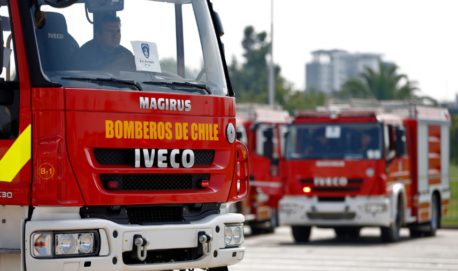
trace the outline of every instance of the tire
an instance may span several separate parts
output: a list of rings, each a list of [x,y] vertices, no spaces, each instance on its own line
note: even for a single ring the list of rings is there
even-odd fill
[[[265,233],[265,229],[259,226],[260,225],[255,225],[255,223],[254,223],[250,225],[251,233],[251,235],[259,235]]]
[[[411,238],[418,238],[423,236],[424,234],[424,232],[417,226],[412,226],[410,227],[409,228],[409,234]]]
[[[277,209],[272,209],[271,217],[270,217],[269,221],[266,221],[261,223],[257,223],[253,222],[250,226],[252,235],[264,234],[268,234],[276,232],[275,231],[276,227],[278,227],[278,214]]]
[[[295,243],[305,243],[309,241],[311,232],[311,226],[291,226],[293,238],[294,238]]]
[[[344,240],[354,240],[359,238],[361,228],[359,227],[336,227],[334,229],[336,236],[337,239]]]
[[[426,236],[435,236],[437,230],[440,226],[440,209],[439,198],[437,195],[433,195],[431,203],[431,210],[430,208],[431,215],[431,219],[426,227],[424,232]]]
[[[403,219],[403,201],[401,197],[400,199],[399,197],[396,211],[395,220],[387,227],[381,227],[381,238],[383,242],[388,243],[396,242],[400,240],[400,230],[402,225]]]

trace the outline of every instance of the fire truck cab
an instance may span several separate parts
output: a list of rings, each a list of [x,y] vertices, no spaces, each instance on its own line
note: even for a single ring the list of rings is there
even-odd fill
[[[293,236],[296,242],[305,242],[309,240],[312,226],[334,228],[337,238],[354,238],[359,236],[360,229],[367,226],[380,227],[382,240],[388,242],[399,241],[399,232],[402,225],[408,227],[412,236],[433,235],[440,226],[440,219],[446,212],[450,196],[449,185],[449,135],[450,117],[446,109],[420,106],[404,106],[404,109],[368,111],[352,110],[343,111],[307,112],[297,115],[289,127],[283,171],[287,180],[285,195],[280,203],[280,224],[291,226]]]
[[[246,147],[235,139],[235,101],[228,75],[220,38],[222,28],[210,0],[0,0],[1,75],[0,84],[0,270],[162,270],[202,268],[212,270],[224,270],[244,258],[243,215],[228,212],[230,203],[240,201],[248,194],[248,159]]]
[[[260,104],[237,104],[237,136],[241,141],[245,143],[249,151],[250,169],[250,189],[249,196],[243,201],[238,203],[238,211],[245,215],[246,223],[250,226],[252,234],[267,232],[273,232],[278,225],[278,202],[283,194],[283,185],[281,182],[280,161],[284,155],[284,136],[286,132],[287,125],[290,119],[288,112],[283,110]]]

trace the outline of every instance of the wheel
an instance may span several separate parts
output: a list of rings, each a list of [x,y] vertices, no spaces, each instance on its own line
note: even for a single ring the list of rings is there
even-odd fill
[[[381,237],[382,241],[388,243],[395,242],[399,241],[400,237],[400,229],[402,225],[403,213],[403,202],[402,198],[399,198],[396,210],[395,220],[387,227],[381,227]]]
[[[266,230],[258,225],[255,225],[254,222],[251,226],[250,224],[251,234],[252,235],[259,235],[264,233],[265,231]]]
[[[359,227],[336,227],[334,229],[336,236],[337,239],[346,240],[353,240],[359,238],[361,228]]]
[[[278,227],[278,213],[277,209],[271,209],[271,215],[269,219],[269,220],[261,222],[255,223],[257,222],[253,222],[250,226],[252,235],[264,234],[273,233],[275,232],[276,227]]]
[[[424,235],[424,232],[417,226],[412,226],[410,227],[409,228],[409,234],[411,238],[416,238],[420,237]]]
[[[426,236],[435,236],[437,230],[440,226],[440,208],[439,199],[437,195],[433,195],[431,203],[431,210],[430,208],[431,215],[431,219],[426,227],[424,232]]]
[[[295,242],[298,243],[305,243],[309,241],[311,232],[311,226],[293,226],[291,227],[292,231],[292,234]]]
[[[400,237],[400,224],[396,223],[398,222],[393,222],[390,226],[386,227],[381,227],[381,237],[382,241],[388,243],[395,242],[399,241]]]

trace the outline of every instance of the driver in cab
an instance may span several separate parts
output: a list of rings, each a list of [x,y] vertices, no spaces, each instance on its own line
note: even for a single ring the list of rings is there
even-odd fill
[[[120,45],[121,35],[121,23],[119,17],[111,16],[103,16],[95,23],[95,30],[94,39],[87,42],[79,49],[78,54],[79,68],[83,70],[87,70],[130,71],[135,71],[135,62],[134,55],[126,48]]]

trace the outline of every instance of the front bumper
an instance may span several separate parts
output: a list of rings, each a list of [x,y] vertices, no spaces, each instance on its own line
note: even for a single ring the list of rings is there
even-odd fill
[[[319,201],[317,197],[287,196],[282,199],[279,204],[279,217],[281,225],[299,225],[322,226],[388,226],[390,223],[390,201],[388,197],[346,197],[344,201],[338,202],[325,202]]]
[[[25,228],[25,257],[27,270],[63,270],[74,271],[81,270],[88,271],[95,270],[99,271],[136,270],[158,270],[179,269],[206,268],[231,265],[240,262],[244,256],[245,247],[226,247],[224,240],[224,226],[243,223],[243,214],[227,214],[213,215],[188,224],[142,226],[138,225],[120,225],[107,220],[97,219],[44,220],[27,222]],[[40,231],[69,231],[87,229],[99,230],[100,238],[100,251],[98,256],[74,258],[59,258],[45,259],[32,257],[30,239],[32,233]],[[134,250],[134,236],[140,235],[148,241],[147,247],[148,257],[161,258],[154,254],[166,251],[180,254],[180,248],[184,253],[199,248],[198,236],[203,233],[211,237],[208,249],[209,253],[203,254],[194,259],[171,260],[167,262],[143,263],[132,263],[123,259]]]

